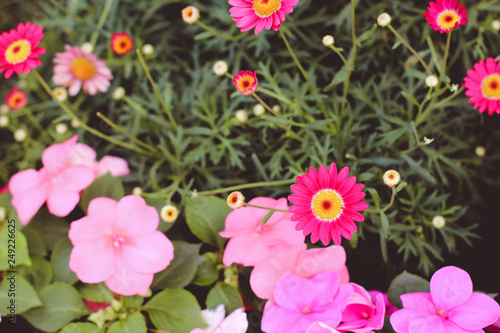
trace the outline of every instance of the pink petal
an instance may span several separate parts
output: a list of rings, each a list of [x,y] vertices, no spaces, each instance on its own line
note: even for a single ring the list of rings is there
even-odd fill
[[[223,259],[223,264],[227,266],[231,265],[233,263],[239,263],[245,266],[254,266],[270,257],[273,252],[272,249],[264,244],[262,239],[256,232],[251,234],[245,234],[240,236],[236,236],[230,239],[225,248]]]
[[[111,238],[102,237],[91,241],[81,241],[76,244],[73,249],[70,256],[69,265],[70,269],[75,272],[80,280],[85,283],[98,283],[104,281],[114,274],[115,268],[115,254]],[[73,222],[70,231],[73,229],[73,234],[79,228],[72,229],[75,224],[85,223],[85,220],[81,219],[81,220]]]
[[[107,173],[110,172],[113,177],[122,177],[128,175],[130,171],[128,164],[125,160],[119,157],[109,156],[105,156],[98,162],[97,173],[98,177]]]
[[[328,270],[333,270],[338,273],[345,273],[344,269],[346,260],[346,256],[344,248],[341,246],[332,245],[331,247],[310,249],[299,254],[297,259],[297,263],[295,267],[294,273],[304,277],[311,277],[321,272]],[[349,280],[349,276],[341,275],[339,274],[340,279],[340,283],[347,283]]]
[[[148,234],[157,229],[159,222],[159,215],[155,208],[147,205],[145,201],[142,197],[134,195],[129,195],[124,197],[118,202],[117,211],[117,218],[119,223],[115,224],[115,233],[124,236],[128,236],[134,238],[140,235]]]
[[[418,318],[411,321],[409,325],[409,332],[421,332],[444,333],[456,333],[461,332],[465,333],[465,331],[460,331],[452,329],[454,325],[450,325],[451,330],[447,330],[447,327],[445,327],[445,320],[441,317],[437,315],[433,315],[423,318]]]
[[[109,289],[121,295],[128,296],[139,294],[144,294],[150,287],[154,277],[154,273],[140,273],[130,268],[125,260],[119,258],[116,262],[116,268],[112,276],[105,281],[105,283]]]
[[[430,281],[430,287],[432,298],[437,309],[450,309],[464,303],[471,297],[473,288],[471,278],[467,272],[455,266],[446,266],[435,272]]]
[[[94,171],[97,167],[96,157],[97,155],[94,149],[87,145],[82,143],[76,143],[70,153],[69,158],[71,164],[78,165],[84,165],[88,167]]]
[[[219,333],[220,332],[242,333],[246,333],[248,328],[248,323],[247,316],[243,308],[239,308],[234,310],[231,314],[224,319],[222,323],[218,327]]]
[[[75,145],[78,139],[78,135],[74,135],[69,139],[62,143],[54,144],[46,148],[42,155],[42,162],[47,171],[50,175],[54,175],[61,171],[65,167],[69,164],[68,158],[72,149]]]
[[[490,297],[484,294],[474,292],[469,300],[459,306],[449,310],[448,315],[449,320],[454,322],[461,327],[468,330],[479,330],[495,322],[500,315],[500,307],[497,302]]]
[[[126,260],[131,268],[138,272],[145,273],[155,273],[164,270],[170,263],[174,255],[174,248],[172,243],[161,231],[155,231],[143,236],[138,236],[132,239],[123,246],[122,253],[124,260]]]
[[[33,169],[27,169],[13,175],[10,179],[9,184],[9,189],[12,194],[12,199],[11,203],[17,211],[21,224],[27,225],[29,222],[42,206],[47,199],[50,187],[44,172],[40,172]]]

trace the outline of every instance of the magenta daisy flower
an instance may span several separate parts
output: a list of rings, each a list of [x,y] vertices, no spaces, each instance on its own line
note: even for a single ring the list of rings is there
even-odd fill
[[[349,167],[342,168],[338,174],[336,164],[332,163],[327,170],[324,164],[320,166],[318,172],[311,166],[308,173],[297,177],[297,184],[291,185],[291,189],[295,194],[290,195],[287,199],[295,205],[288,209],[293,213],[291,220],[298,222],[295,227],[297,231],[302,229],[304,235],[311,234],[311,241],[315,244],[320,238],[324,245],[329,245],[331,238],[336,245],[340,245],[342,236],[347,239],[351,239],[351,233],[357,231],[357,226],[353,221],[364,221],[364,217],[358,212],[368,208],[368,204],[360,200],[366,196],[362,191],[364,184],[355,184],[356,177],[348,177]]]
[[[436,2],[429,2],[428,12],[424,13],[424,15],[427,21],[431,26],[431,28],[442,33],[447,33],[461,25],[465,25],[468,21],[466,18],[468,17],[467,12],[465,7],[462,7],[462,2],[457,2],[457,0],[436,0]]]
[[[465,95],[470,97],[468,101],[472,104],[474,104],[474,108],[478,108],[481,113],[487,109],[490,116],[494,113],[500,114],[500,60],[497,64],[493,58],[488,58],[486,62],[482,60],[474,65],[474,68],[467,71],[468,76],[464,78],[464,82],[463,87],[467,89]]]
[[[88,54],[82,51],[80,47],[73,47],[65,45],[66,52],[57,53],[53,61],[55,63],[53,81],[57,85],[61,85],[65,87],[69,87],[68,91],[69,95],[73,96],[77,94],[83,86],[84,91],[90,95],[95,95],[98,91],[102,92],[106,92],[110,85],[110,81],[113,77],[110,70],[103,60],[98,60],[94,54]]]
[[[31,69],[40,66],[41,62],[37,57],[45,53],[46,49],[38,47],[43,37],[43,27],[28,22],[25,24],[19,22],[17,29],[12,29],[8,32],[3,32],[0,36],[0,73],[5,71],[5,78],[7,79],[11,77],[13,73],[20,74],[21,72],[30,73]]]
[[[233,77],[233,83],[239,92],[245,95],[250,95],[256,91],[258,84],[257,75],[255,70],[253,74],[251,71],[241,71]]]
[[[297,4],[299,0],[228,0],[229,4],[233,6],[230,11],[233,20],[237,22],[236,26],[240,28],[242,32],[250,30],[255,27],[254,33],[258,34],[264,29],[268,30],[272,28],[276,32],[280,27],[281,22],[285,21],[285,15],[290,13],[293,11],[293,7]]]

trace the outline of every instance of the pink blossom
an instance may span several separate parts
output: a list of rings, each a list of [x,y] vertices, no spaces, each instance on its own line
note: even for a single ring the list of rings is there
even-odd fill
[[[385,305],[383,296],[381,292],[373,299],[367,291],[361,286],[354,283],[350,283],[354,290],[354,291],[347,305],[342,314],[342,324],[336,327],[336,329],[342,332],[366,333],[381,329],[384,325]]]
[[[114,177],[120,177],[128,175],[130,172],[127,162],[122,158],[111,156],[104,156],[98,163],[96,159],[97,155],[94,149],[87,145],[82,143],[76,143],[69,156],[70,163],[74,165],[85,165],[94,171],[97,178],[109,172]]]
[[[262,226],[263,220],[270,210],[245,206],[229,213],[226,219],[225,230],[219,233],[222,237],[231,238],[226,247],[223,258],[223,264],[228,266],[234,263],[238,263],[248,266],[252,266],[269,258],[273,253],[277,245],[300,246],[304,243],[305,237],[299,232],[295,231],[294,224],[290,220],[291,214],[277,211],[273,213],[267,222]],[[288,209],[286,198],[281,198],[277,200],[271,198],[260,197],[249,200],[249,204],[285,210]]]
[[[309,326],[305,332],[306,333],[340,333],[339,331],[327,325],[322,322],[318,321]]]
[[[246,333],[248,326],[248,322],[246,314],[244,311],[244,308],[237,309],[225,318],[224,319],[225,312],[224,305],[220,304],[216,309],[211,310],[207,309],[202,311],[202,315],[205,322],[210,326],[205,329],[196,328],[189,333]]]
[[[321,272],[328,270],[335,270],[339,275],[341,285],[349,282],[349,276],[347,268],[345,264],[346,260],[346,255],[343,247],[334,245],[326,248],[318,248],[306,250],[306,246],[304,242],[299,246],[294,247],[282,245],[276,247],[274,252],[271,257],[264,261],[255,265],[250,277],[250,284],[252,289],[257,296],[263,299],[271,299],[275,284],[281,276],[291,273],[302,277],[309,278]]]
[[[377,290],[371,290],[367,292],[370,294],[372,300],[377,298],[378,294],[382,294],[384,300],[385,306],[385,314],[386,316],[391,315],[399,309],[396,307],[391,303],[390,302],[388,298],[387,293],[382,292]]]
[[[486,327],[488,330],[494,333],[500,333],[500,317],[497,321],[490,325]]]
[[[394,330],[399,333],[412,332],[431,332],[435,333],[458,332],[483,332],[483,328],[495,322],[500,314],[500,305],[490,297],[481,293],[473,292],[473,286],[470,276],[466,271],[454,266],[449,266],[439,269],[432,277],[430,283],[430,293],[423,292],[411,293],[400,295],[404,307],[391,315],[390,320]]]
[[[69,155],[79,137],[75,134],[73,137],[62,143],[52,145],[46,148],[42,156],[42,162],[43,166],[40,170],[28,169],[19,172],[12,176],[9,182],[9,189],[12,194],[12,205],[16,208],[20,221],[23,225],[27,225],[40,208],[46,201],[49,212],[57,216],[62,217],[66,216],[73,210],[80,200],[80,192],[92,183],[95,178],[95,176],[91,169],[82,165],[72,165],[69,161]]]
[[[262,319],[262,331],[269,333],[302,333],[307,329],[315,322],[320,321],[331,327],[335,327],[341,322],[341,314],[353,292],[353,287],[349,285],[340,285],[338,274],[332,270],[322,272],[309,279],[291,274],[284,275],[277,281],[273,293],[273,301],[265,308]]]
[[[69,266],[83,283],[94,283],[105,282],[109,289],[119,294],[126,296],[145,293],[152,283],[154,274],[165,269],[173,258],[173,246],[170,240],[161,232],[157,230],[159,222],[159,215],[154,207],[147,206],[145,201],[141,196],[129,195],[118,201],[109,198],[101,197],[91,200],[88,207],[88,215],[72,223],[68,235],[74,246],[70,256]]]

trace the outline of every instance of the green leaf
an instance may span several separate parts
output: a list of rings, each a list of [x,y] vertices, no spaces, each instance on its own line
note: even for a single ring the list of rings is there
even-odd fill
[[[28,246],[26,238],[20,230],[14,228],[14,223],[8,223],[13,220],[7,220],[2,223],[2,228],[0,232],[0,270],[6,271],[20,265],[24,265],[31,266],[31,261],[29,254]]]
[[[109,173],[104,175],[94,180],[94,181],[84,192],[80,201],[80,205],[86,214],[88,205],[91,200],[98,197],[106,197],[119,201],[125,194],[124,190],[123,185],[120,179],[114,177]]]
[[[226,314],[230,314],[231,313],[238,308],[243,307],[243,302],[239,292],[236,288],[224,282],[218,282],[210,291],[207,296],[206,302],[207,308],[214,308],[221,304],[225,304]]]
[[[70,322],[90,312],[86,307],[83,301],[75,288],[67,284],[59,282],[56,282],[45,287],[38,293],[43,305],[30,310],[23,315],[32,325],[41,330],[46,331],[55,331],[61,328]]]
[[[339,84],[345,81],[349,72],[349,69],[347,65],[344,65],[334,76],[330,84],[323,89],[324,92],[329,91]]]
[[[374,202],[375,208],[378,209],[379,209],[380,205],[380,198],[378,193],[376,189],[372,188],[366,188],[366,189],[371,195]]]
[[[437,183],[434,177],[426,170],[422,167],[413,159],[409,156],[405,154],[401,156],[402,159],[408,163],[408,165],[425,179],[429,182],[434,185],[438,184]]]
[[[18,273],[27,279],[28,283],[29,281],[37,291],[41,289],[47,285],[51,282],[54,274],[50,263],[46,259],[41,256],[35,256],[31,258],[32,263],[31,267],[24,266],[18,267]]]
[[[177,333],[188,333],[195,328],[206,328],[207,324],[205,323],[201,314],[201,309],[195,297],[190,293],[183,289],[166,289],[153,297],[143,308],[149,315],[156,328],[163,330],[171,331]]]
[[[166,269],[156,274],[151,288],[165,289],[163,288],[177,289],[181,288],[189,284],[195,275],[197,269],[198,255],[201,244],[191,244],[181,241],[173,241],[174,249],[174,258]]]
[[[8,191],[1,194],[0,195],[0,207],[2,207],[7,210],[6,211],[6,218],[8,219],[12,219],[16,221],[16,224],[19,223],[19,220],[16,209],[11,205],[12,196],[10,192]]]
[[[136,309],[140,307],[143,303],[144,299],[145,298],[139,295],[133,295],[131,296],[122,296],[120,300],[124,307],[130,309]]]
[[[69,229],[69,225],[64,219],[55,216],[49,213],[46,209],[42,208],[35,216],[28,226],[23,229],[29,229],[33,228],[41,235],[48,249],[51,250],[58,241],[62,238],[67,237]]]
[[[225,241],[218,233],[225,229],[225,219],[231,210],[228,206],[225,200],[214,196],[199,196],[201,197],[188,198],[186,203],[185,214],[187,223],[192,233],[205,243],[221,248]]]
[[[11,307],[15,309],[15,314],[21,314],[28,310],[42,305],[42,301],[41,301],[32,285],[23,277],[15,273],[4,272],[2,281],[0,284],[0,302],[0,308],[2,311],[2,315],[9,315]]]
[[[419,106],[419,102],[416,99],[411,92],[403,91],[401,91],[401,95],[407,99],[408,101],[417,106]]]
[[[104,329],[102,329],[98,328],[95,324],[89,323],[83,323],[77,322],[79,323],[71,323],[63,327],[61,331],[58,333],[104,333]]]
[[[193,279],[192,283],[201,286],[205,286],[209,285],[213,283],[218,279],[219,273],[217,269],[216,258],[217,260],[217,255],[211,252],[208,252],[198,257],[198,265],[196,273]]]
[[[394,278],[390,285],[388,292],[388,297],[390,302],[395,306],[399,308],[403,308],[400,296],[403,294],[417,292],[430,292],[430,282],[416,275],[409,273],[405,271]]]
[[[23,232],[27,239],[28,247],[29,252],[30,256],[37,256],[35,255],[45,256],[47,253],[47,247],[42,237],[39,232],[32,228],[23,228]]]
[[[380,216],[382,231],[384,235],[385,238],[388,238],[390,231],[389,222],[387,216],[384,212],[380,212]]]
[[[82,284],[76,287],[78,291],[83,298],[95,302],[105,302],[110,303],[113,298],[113,293],[103,282],[96,284]]]
[[[107,333],[147,333],[147,328],[145,320],[142,314],[138,313],[134,313],[126,318],[125,320],[121,320],[114,323],[109,326]]]
[[[69,267],[69,260],[70,256],[73,246],[69,238],[66,237],[59,240],[54,247],[51,256],[51,263],[54,273],[54,281],[58,281],[63,282],[70,284],[74,284],[79,279],[76,275]]]
[[[367,40],[372,38],[372,37],[377,30],[378,25],[376,24],[378,23],[374,23],[370,29],[362,33],[356,40],[356,41],[358,44],[358,46],[361,46],[361,42],[362,43]]]
[[[408,185],[407,182],[403,181],[402,181],[396,186],[395,191],[395,193],[398,193],[399,192]]]

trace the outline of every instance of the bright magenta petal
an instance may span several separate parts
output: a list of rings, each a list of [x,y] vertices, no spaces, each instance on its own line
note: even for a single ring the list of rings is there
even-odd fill
[[[461,327],[468,330],[479,330],[495,322],[500,315],[500,307],[497,302],[490,297],[484,294],[474,292],[468,301],[463,304],[448,311],[448,318]]]
[[[471,279],[467,272],[455,266],[446,266],[435,272],[430,281],[430,288],[433,301],[437,309],[445,309],[447,310],[465,303],[472,296],[473,287]]]

